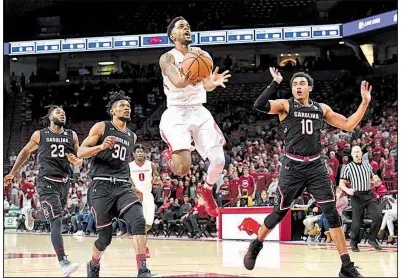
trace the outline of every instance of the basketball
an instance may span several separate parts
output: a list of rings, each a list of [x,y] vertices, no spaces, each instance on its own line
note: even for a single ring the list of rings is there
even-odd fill
[[[209,54],[204,51],[199,49],[195,49],[188,52],[185,56],[181,65],[182,69],[182,73],[186,74],[189,70],[193,75],[191,79],[198,79],[202,80],[209,76],[212,72],[213,68],[213,61]]]

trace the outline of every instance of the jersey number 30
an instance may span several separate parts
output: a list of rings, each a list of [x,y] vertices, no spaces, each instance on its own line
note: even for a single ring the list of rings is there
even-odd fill
[[[120,144],[115,144],[114,147],[114,152],[112,153],[112,157],[118,159],[118,157],[121,161],[125,161],[126,155],[126,148],[123,146],[118,145]]]
[[[302,134],[307,134],[309,135],[313,134],[313,124],[312,120],[308,119],[304,119],[301,121],[302,129]]]
[[[60,145],[52,144],[51,147],[51,157],[56,158],[60,157],[61,158],[65,156],[64,147],[64,145]]]

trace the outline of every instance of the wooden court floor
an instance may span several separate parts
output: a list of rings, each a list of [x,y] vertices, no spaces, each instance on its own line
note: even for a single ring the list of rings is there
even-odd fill
[[[240,241],[223,241],[176,239],[163,240],[149,239],[149,245],[151,256],[147,263],[149,268],[160,277],[338,277],[340,262],[334,245],[298,243],[288,242],[266,242],[253,271],[247,271],[242,264],[243,257],[246,252],[249,243]],[[52,247],[49,235],[4,233],[4,277],[60,277],[60,269]],[[366,277],[397,277],[397,246],[385,246],[384,251],[378,252],[369,246],[362,246],[359,253],[350,252],[351,258],[360,269],[361,274]],[[102,258],[100,277],[135,277],[137,273],[134,252],[130,237],[119,237],[114,239]],[[66,253],[71,261],[80,263],[80,268],[72,277],[86,277],[86,263],[91,257],[93,243],[97,237],[86,237],[64,236],[64,242]]]

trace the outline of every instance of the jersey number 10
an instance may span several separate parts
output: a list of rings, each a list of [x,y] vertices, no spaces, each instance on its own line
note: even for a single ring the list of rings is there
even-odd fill
[[[313,124],[312,120],[308,119],[304,119],[301,121],[302,129],[302,134],[306,134],[311,135],[313,134]]]
[[[114,147],[114,152],[112,153],[112,157],[116,159],[118,159],[118,157],[121,161],[125,161],[126,155],[126,148],[123,146],[118,145],[120,144],[115,144]]]

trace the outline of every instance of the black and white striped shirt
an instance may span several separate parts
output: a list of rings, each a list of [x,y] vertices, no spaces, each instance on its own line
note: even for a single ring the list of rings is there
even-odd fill
[[[359,163],[352,161],[343,168],[341,173],[340,178],[345,180],[349,180],[350,184],[350,188],[351,188],[357,191],[369,191],[371,187],[370,179],[374,176],[371,166],[369,162],[363,161]]]

